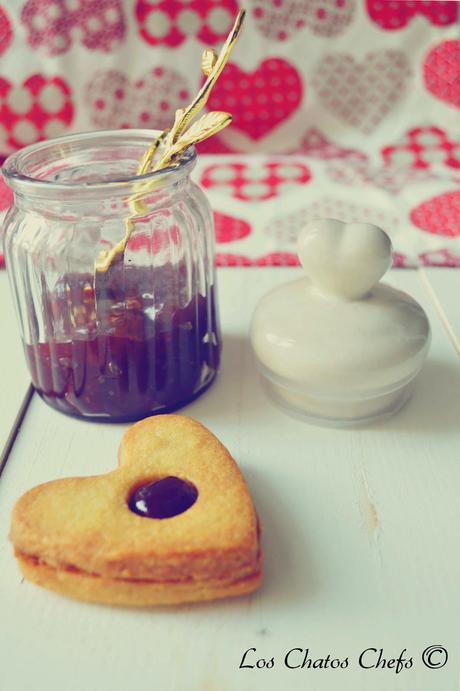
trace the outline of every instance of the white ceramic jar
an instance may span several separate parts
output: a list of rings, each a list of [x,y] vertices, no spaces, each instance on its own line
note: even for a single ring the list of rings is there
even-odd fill
[[[415,379],[426,357],[430,341],[430,328],[427,316],[421,306],[408,295],[378,281],[391,265],[391,241],[382,229],[370,224],[356,223],[345,224],[335,220],[318,220],[307,224],[299,238],[299,254],[306,276],[276,288],[261,300],[254,313],[251,329],[251,341],[263,380],[271,397],[284,408],[312,422],[337,426],[346,426],[367,422],[396,413],[410,397]]]

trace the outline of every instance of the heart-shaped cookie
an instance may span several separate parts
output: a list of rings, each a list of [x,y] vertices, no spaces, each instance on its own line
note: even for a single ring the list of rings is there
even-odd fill
[[[426,88],[436,97],[443,101],[460,108],[460,72],[459,68],[460,60],[460,41],[453,39],[444,41],[430,50],[425,59],[423,66],[423,77]]]
[[[119,451],[119,468],[105,475],[57,480],[35,487],[18,500],[12,515],[11,537],[23,574],[34,583],[69,596],[89,601],[113,604],[137,605],[170,604],[239,595],[253,591],[260,583],[261,575],[258,521],[250,495],[242,474],[226,449],[205,427],[190,418],[174,415],[166,415],[146,419],[132,426],[124,436]]]
[[[307,223],[300,235],[298,243],[299,258],[304,269],[319,292],[344,299],[355,300],[364,297],[380,279],[391,265],[391,241],[384,231],[377,226],[366,223],[345,223],[331,219],[321,219]]]
[[[232,127],[242,130],[253,140],[260,140],[276,127],[288,119],[298,108],[302,100],[303,92],[302,79],[295,67],[283,59],[274,57],[263,61],[254,72],[245,72],[233,63],[229,63],[220,77],[209,97],[208,106],[210,110],[223,110],[233,113]]]
[[[313,81],[314,87],[323,106],[337,117],[365,134],[372,132],[405,94],[411,72],[407,57],[400,51],[390,50],[367,54],[364,61],[358,65],[350,54],[328,54],[317,66]]]
[[[86,87],[86,100],[94,124],[101,128],[148,127],[163,129],[171,125],[176,109],[184,105],[190,98],[187,82],[176,70],[169,68],[157,67],[150,70],[134,82],[124,73],[117,70],[97,72]]]
[[[404,27],[412,20],[415,15],[422,15],[432,24],[439,26],[445,26],[454,23],[456,20],[458,12],[457,2],[437,0],[432,1],[420,0],[413,0],[409,2],[382,2],[382,0],[367,0],[367,10],[371,20],[386,30],[396,30]]]
[[[59,77],[46,77],[40,74],[34,74],[28,78],[20,85],[15,85],[6,78],[0,77],[0,111],[1,115],[0,130],[0,153],[4,153],[46,138],[51,138],[63,134],[73,120],[74,111],[71,94],[71,90],[66,81]]]
[[[27,33],[27,42],[33,48],[44,47],[50,55],[62,54],[71,48],[74,38],[78,37],[80,41],[87,49],[108,52],[116,48],[125,37],[126,29],[126,20],[124,15],[123,4],[121,0],[85,0],[85,2],[65,2],[61,0],[27,0],[21,9],[21,19]]]

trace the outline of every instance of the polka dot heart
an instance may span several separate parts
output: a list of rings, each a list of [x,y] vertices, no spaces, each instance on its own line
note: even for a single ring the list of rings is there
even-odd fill
[[[169,127],[174,118],[175,110],[189,101],[191,96],[186,80],[175,69],[157,67],[148,71],[139,79],[132,81],[125,73],[114,70],[96,73],[86,88],[85,99],[90,111],[92,122],[99,128],[147,127],[162,129]]]
[[[321,131],[316,128],[311,128],[305,132],[298,148],[291,153],[302,153],[309,156],[323,160],[337,159],[342,159],[362,161],[366,161],[368,157],[364,152],[349,148],[342,147],[326,137]]]
[[[289,213],[272,218],[266,225],[263,231],[265,235],[282,243],[295,244],[300,231],[308,221],[321,217],[335,218],[345,222],[363,222],[374,223],[387,229],[396,228],[399,224],[397,216],[372,206],[360,206],[342,199],[338,199],[330,197],[323,197],[309,205]]]
[[[455,140],[451,140],[443,129],[433,126],[411,128],[396,144],[386,146],[381,149],[381,154],[386,165],[424,169],[428,169],[434,164],[439,164],[456,169],[460,168],[460,136]]]
[[[57,77],[46,77],[40,74],[34,74],[19,85],[15,85],[5,78],[0,77],[0,112],[2,116],[0,122],[0,152],[6,152],[43,139],[58,136],[64,133],[73,120],[74,111],[70,88],[64,79]]]
[[[437,235],[441,235],[451,237],[460,236],[460,190],[456,190],[433,197],[424,202],[411,211],[410,216],[412,223],[424,231]]]
[[[343,32],[350,23],[353,17],[355,8],[355,0],[252,0],[252,14],[255,25],[262,35],[271,40],[285,41],[289,39],[297,32],[307,27],[317,35],[327,37],[334,37]]]
[[[214,214],[215,238],[217,243],[228,243],[243,239],[251,233],[251,225],[245,220],[233,217],[233,216],[215,211]]]
[[[0,57],[8,48],[12,40],[13,36],[13,31],[12,26],[5,9],[0,6]]]
[[[114,50],[125,37],[126,29],[122,0],[28,0],[22,7],[21,16],[22,21],[27,33],[27,40],[30,46],[34,48],[42,47],[51,55],[57,55],[66,52],[71,47],[74,37],[78,36],[80,41],[87,49],[108,52]]]
[[[193,0],[189,3],[185,0],[175,0],[171,2],[164,0],[157,2],[149,0],[136,0],[135,14],[142,38],[153,46],[161,45],[173,48],[179,45],[189,37],[193,36],[201,42],[207,45],[213,45],[224,41],[238,11],[238,3],[234,0]]]
[[[325,57],[317,66],[313,79],[313,83],[323,107],[347,124],[352,126],[365,134],[371,133],[386,116],[391,112],[406,93],[411,72],[409,63],[404,53],[397,51],[385,51],[368,54],[364,62],[357,64],[351,55],[341,54],[332,54]]]
[[[254,72],[244,72],[235,64],[228,64],[225,71],[220,77],[211,93],[208,103],[209,110],[222,110],[231,112],[234,116],[232,126],[241,130],[254,140],[260,140],[276,127],[288,119],[298,108],[302,100],[303,92],[302,80],[296,69],[286,61],[279,58],[271,58],[262,62]]]
[[[441,249],[439,250],[433,250],[421,253],[419,256],[420,261],[422,265],[433,266],[460,267],[460,252],[456,252],[446,249]]]
[[[439,26],[445,26],[455,22],[458,15],[458,2],[438,0],[431,1],[421,0],[405,0],[404,2],[392,0],[366,0],[367,10],[371,19],[382,28],[386,30],[396,30],[404,27],[417,15],[423,16],[432,24]]]
[[[423,76],[425,85],[428,91],[437,98],[445,102],[460,108],[460,41],[456,40],[447,40],[434,47],[426,56],[423,66]]]
[[[433,179],[434,175],[427,170],[415,168],[392,166],[372,166],[369,162],[363,161],[350,161],[337,161],[331,164],[327,167],[326,171],[330,179],[340,184],[347,185],[351,187],[366,185],[371,185],[384,190],[393,195],[397,195],[401,193],[407,185],[416,183],[429,181]]]
[[[305,165],[294,160],[293,162],[279,163],[275,161],[258,164],[238,162],[210,165],[203,171],[200,182],[206,189],[217,188],[236,198],[245,201],[259,201],[273,198],[294,188],[299,185],[303,185],[309,182],[311,177],[310,171]]]

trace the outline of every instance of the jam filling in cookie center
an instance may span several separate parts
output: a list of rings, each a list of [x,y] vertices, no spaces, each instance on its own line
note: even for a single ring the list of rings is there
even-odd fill
[[[131,511],[141,516],[145,517],[162,519],[172,517],[180,514],[186,511],[196,502],[198,495],[198,489],[191,483],[174,476],[170,476],[139,487],[131,496],[128,505]]]

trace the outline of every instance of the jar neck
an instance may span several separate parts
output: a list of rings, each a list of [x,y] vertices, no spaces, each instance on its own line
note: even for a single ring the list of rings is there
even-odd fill
[[[48,217],[62,218],[66,220],[75,220],[87,217],[119,218],[124,220],[128,217],[139,218],[171,205],[187,192],[190,182],[190,177],[188,173],[175,182],[165,185],[140,185],[132,192],[115,194],[108,184],[106,191],[102,188],[98,196],[83,197],[73,194],[68,194],[64,191],[59,191],[56,197],[33,195],[18,188],[14,189],[15,207],[22,212],[31,213]]]
[[[163,207],[182,194],[190,183],[190,174],[195,164],[196,154],[194,148],[190,147],[175,165],[169,168],[140,176],[136,174],[140,160],[158,132],[150,130],[121,130],[105,132],[98,132],[59,138],[27,147],[9,157],[4,165],[3,170],[6,181],[13,191],[17,207],[28,212],[69,219],[90,216],[118,217],[137,216],[152,212],[158,207]]]

